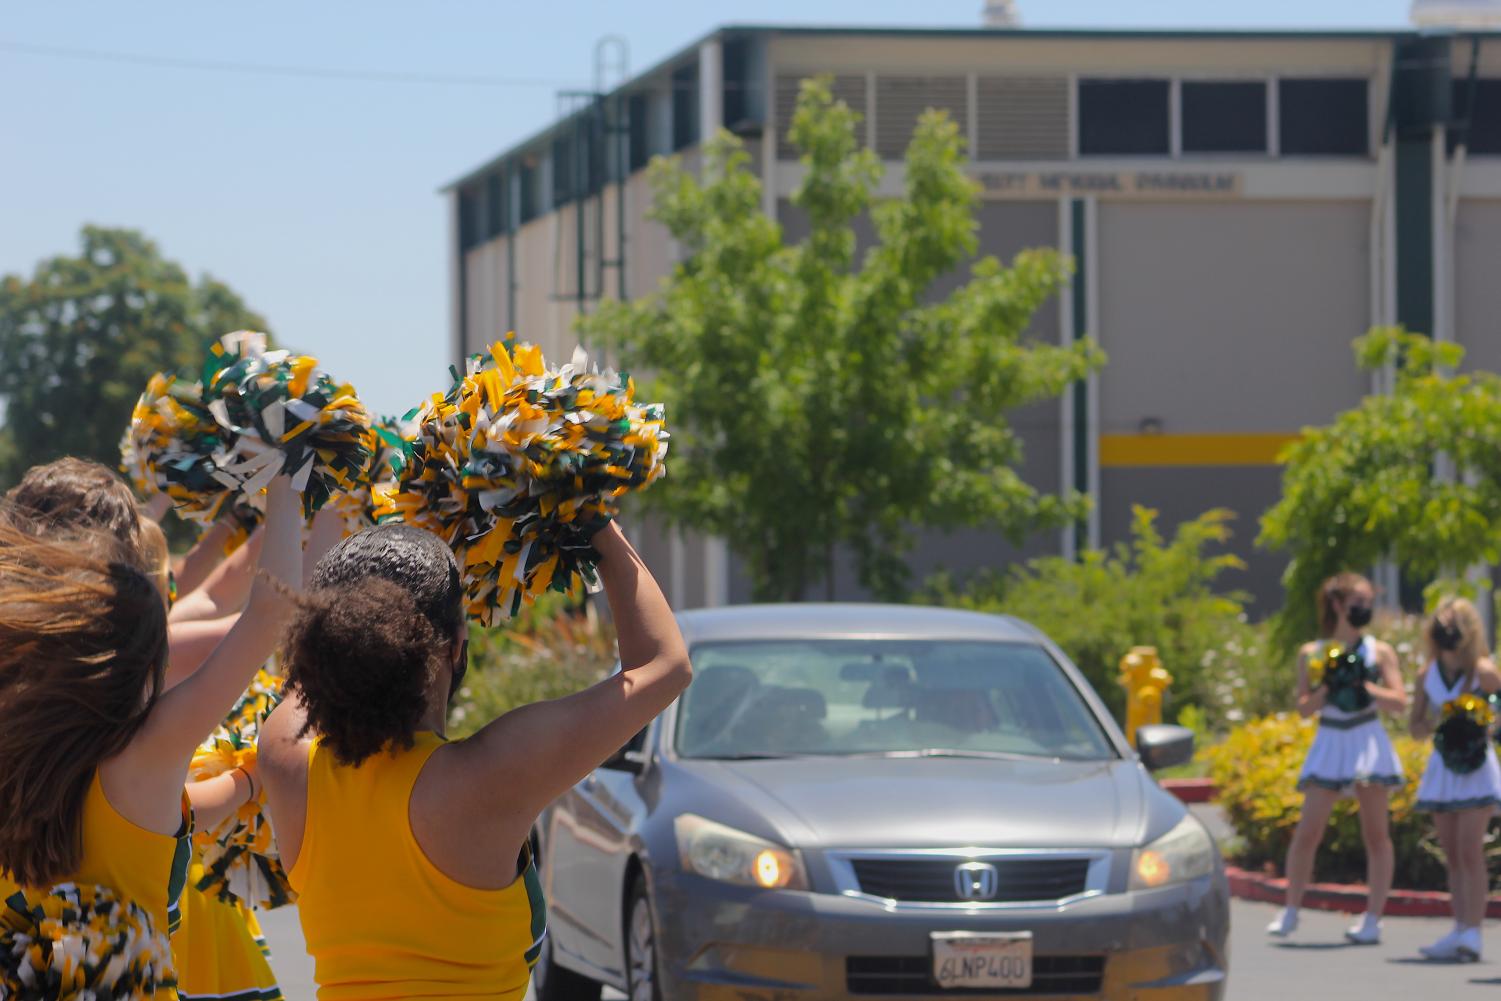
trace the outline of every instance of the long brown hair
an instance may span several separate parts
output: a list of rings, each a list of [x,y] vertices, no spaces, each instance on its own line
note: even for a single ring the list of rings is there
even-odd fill
[[[1363,588],[1375,591],[1373,586],[1366,576],[1350,571],[1345,571],[1326,579],[1321,586],[1316,601],[1318,618],[1322,637],[1331,637],[1340,620],[1334,606],[1336,602],[1345,601],[1357,590]]]
[[[156,587],[138,565],[139,555],[116,538],[82,531],[61,539],[43,538],[18,526],[17,512],[0,509],[0,819],[0,869],[23,886],[49,886],[68,878],[82,861],[81,815],[85,796],[99,764],[124,749],[142,726],[160,691],[167,653],[166,612]]]

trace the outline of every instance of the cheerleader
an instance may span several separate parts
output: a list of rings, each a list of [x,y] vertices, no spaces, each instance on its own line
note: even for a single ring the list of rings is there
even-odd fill
[[[1490,892],[1484,849],[1488,825],[1501,801],[1501,770],[1488,731],[1493,715],[1484,697],[1501,689],[1501,678],[1487,648],[1484,626],[1477,609],[1466,599],[1451,597],[1441,601],[1429,624],[1430,659],[1419,675],[1411,716],[1411,733],[1421,739],[1433,736],[1435,745],[1420,781],[1415,808],[1432,813],[1447,869],[1455,927],[1420,953],[1431,959],[1478,961],[1482,954],[1481,929]]]
[[[528,843],[540,810],[604,761],[682,693],[692,673],[672,611],[644,564],[614,524],[594,535],[599,575],[617,627],[621,670],[606,680],[566,698],[523,706],[491,722],[469,739],[449,742],[444,735],[448,706],[468,664],[465,595],[454,554],[438,537],[408,525],[382,525],[344,540],[319,562],[284,643],[289,695],[260,730],[260,765],[281,853],[299,897],[299,914],[322,998],[477,997],[521,1000],[545,933],[545,910]]]
[[[1318,731],[1301,770],[1298,786],[1304,797],[1301,814],[1288,849],[1285,867],[1288,884],[1285,907],[1267,927],[1268,934],[1285,938],[1297,929],[1299,907],[1312,874],[1314,857],[1337,799],[1352,795],[1357,800],[1367,861],[1368,900],[1365,913],[1344,933],[1353,944],[1377,944],[1380,940],[1380,920],[1392,882],[1394,854],[1389,832],[1388,790],[1404,781],[1403,768],[1380,718],[1380,712],[1401,713],[1407,701],[1399,663],[1391,646],[1362,633],[1372,618],[1374,588],[1364,576],[1346,572],[1331,578],[1321,586],[1316,605],[1324,639],[1304,645],[1298,657],[1297,710],[1302,717],[1319,716]]]
[[[161,691],[168,650],[166,615],[158,586],[141,567],[141,552],[101,533],[40,534],[27,511],[9,513],[0,523],[0,817],[0,900],[0,996],[36,986],[38,976],[58,976],[74,946],[50,963],[58,916],[83,912],[86,920],[71,929],[88,940],[87,987],[100,997],[175,997],[175,978],[163,938],[176,918],[175,900],[185,881],[192,819],[183,797],[189,759],[271,652],[276,630],[290,608],[284,584],[301,582],[301,500],[285,476],[268,487],[268,515],[261,569],[243,616],[195,675],[167,693]],[[219,786],[248,785],[248,776],[235,774]]]

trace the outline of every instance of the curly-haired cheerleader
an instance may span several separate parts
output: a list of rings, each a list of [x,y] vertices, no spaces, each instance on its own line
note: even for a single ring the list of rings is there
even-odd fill
[[[1363,634],[1372,617],[1374,588],[1364,576],[1346,572],[1330,578],[1321,586],[1317,601],[1323,639],[1305,645],[1298,656],[1297,709],[1303,717],[1318,715],[1320,725],[1301,771],[1298,786],[1304,796],[1302,811],[1288,850],[1285,868],[1288,884],[1285,907],[1266,929],[1269,934],[1281,937],[1296,931],[1301,901],[1312,874],[1314,857],[1337,799],[1352,794],[1357,800],[1368,869],[1367,910],[1345,935],[1354,944],[1374,944],[1380,941],[1380,920],[1393,879],[1394,853],[1389,831],[1389,789],[1403,783],[1403,768],[1379,716],[1380,712],[1401,713],[1406,707],[1406,695],[1398,659],[1390,645]]]
[[[469,739],[450,742],[444,736],[447,707],[467,665],[467,627],[459,568],[449,547],[426,530],[386,524],[345,539],[320,561],[284,645],[291,697],[272,713],[260,735],[261,768],[284,862],[288,862],[321,999],[347,1001],[396,997],[521,999],[542,946],[546,917],[528,843],[541,808],[602,762],[681,693],[691,676],[688,656],[671,611],[643,563],[613,524],[593,536],[600,575],[618,630],[622,669],[613,677],[567,698],[525,706],[494,720]]]
[[[1469,600],[1451,597],[1441,601],[1429,623],[1428,636],[1431,658],[1420,674],[1411,714],[1411,730],[1417,738],[1433,736],[1435,745],[1418,787],[1416,809],[1432,812],[1448,872],[1455,923],[1451,931],[1420,951],[1431,959],[1478,961],[1482,953],[1481,930],[1490,889],[1485,856],[1486,828],[1501,802],[1501,766],[1488,735],[1493,714],[1484,697],[1501,689],[1501,678],[1487,648],[1483,620]]]
[[[268,491],[268,515],[261,569],[244,614],[195,675],[169,692],[162,691],[168,648],[165,610],[158,587],[140,563],[140,551],[102,534],[38,534],[25,512],[0,517],[0,816],[0,892],[6,915],[0,925],[0,995],[19,997],[173,997],[176,992],[172,962],[164,946],[189,855],[190,814],[183,800],[189,758],[271,652],[277,627],[291,607],[279,582],[300,583],[302,509],[289,480],[280,476]],[[86,967],[58,980],[80,938],[91,953]]]

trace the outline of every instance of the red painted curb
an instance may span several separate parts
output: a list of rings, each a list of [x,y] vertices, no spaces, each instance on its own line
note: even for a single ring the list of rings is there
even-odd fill
[[[1175,795],[1181,801],[1187,804],[1198,804],[1212,801],[1217,794],[1217,788],[1213,780],[1208,778],[1169,778],[1160,780],[1161,787]]]
[[[1438,891],[1392,890],[1384,913],[1391,916],[1432,917],[1448,917],[1452,915],[1449,893]],[[1304,908],[1362,914],[1366,903],[1366,888],[1358,884],[1321,884],[1309,885],[1303,900]],[[1243,899],[1279,904],[1285,901],[1286,880],[1226,865],[1231,895]],[[1493,897],[1488,902],[1487,917],[1501,918],[1501,898]]]

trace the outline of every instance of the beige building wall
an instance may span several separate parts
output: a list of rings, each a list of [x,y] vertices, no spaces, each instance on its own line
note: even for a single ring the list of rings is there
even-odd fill
[[[1501,206],[1501,199],[1464,199],[1459,203],[1454,229],[1455,321],[1456,341],[1466,349],[1466,368],[1501,372]]]
[[[1226,203],[1101,203],[1099,207],[1099,339],[1111,359],[1099,382],[1101,434],[1136,433],[1142,420],[1155,417],[1164,433],[1293,433],[1357,402],[1369,389],[1369,380],[1356,370],[1350,342],[1370,327],[1370,205],[1364,202],[1254,202]]]
[[[1385,39],[1196,39],[1190,44],[1174,39],[1129,39],[1047,38],[1019,34],[1015,37],[841,37],[785,35],[776,37],[770,50],[774,72],[877,72],[1054,71],[1071,66],[1095,76],[1114,72],[1135,75],[1160,76],[1181,71],[1208,74],[1261,73],[1269,71],[1321,75],[1363,75],[1376,72],[1391,48]]]

